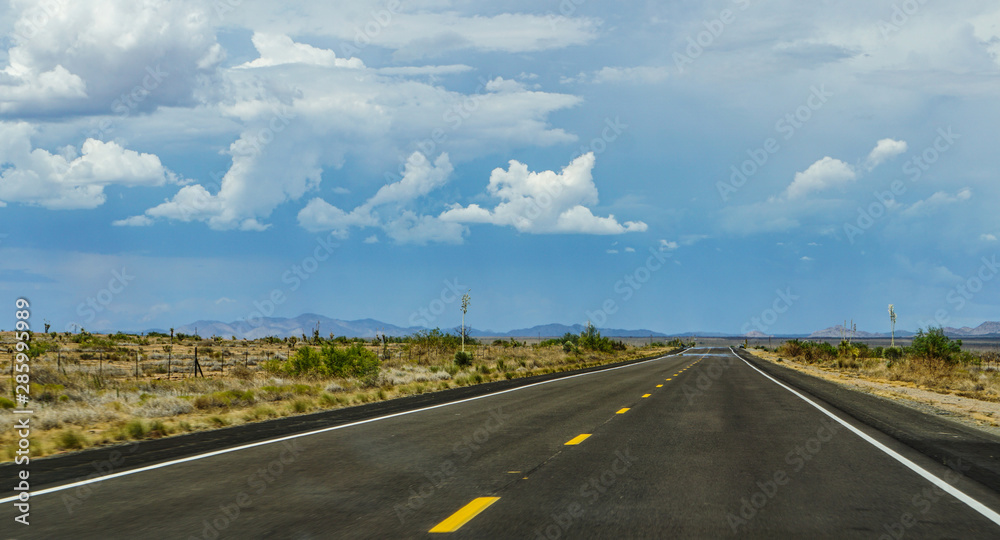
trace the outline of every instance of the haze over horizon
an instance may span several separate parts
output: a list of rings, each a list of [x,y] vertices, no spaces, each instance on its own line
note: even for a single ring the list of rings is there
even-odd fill
[[[684,4],[573,2],[440,3],[389,0],[313,3],[84,0],[72,3],[6,2],[0,11],[0,289],[6,306],[28,297],[36,328],[49,319],[54,329],[131,330],[314,312],[341,319],[376,318],[399,326],[457,327],[461,320],[458,296],[472,289],[467,325],[507,330],[557,322],[632,329],[803,334],[853,319],[859,330],[889,332],[888,304],[895,304],[898,329],[973,326],[1000,319],[1000,215],[996,126],[1000,121],[1000,5],[983,0],[936,3],[852,0],[814,4],[725,0]]]

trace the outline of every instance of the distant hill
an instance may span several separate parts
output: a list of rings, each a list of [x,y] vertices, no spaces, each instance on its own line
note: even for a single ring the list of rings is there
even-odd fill
[[[206,337],[217,336],[228,338],[234,336],[238,339],[257,339],[269,336],[289,337],[311,336],[318,322],[320,335],[327,338],[331,333],[337,336],[372,338],[380,334],[392,336],[404,336],[428,329],[423,327],[401,327],[373,319],[342,320],[311,313],[292,318],[265,317],[258,320],[252,325],[244,321],[224,322],[208,320],[201,320],[175,328],[177,333],[196,334]],[[546,324],[502,332],[469,328],[469,335],[476,337],[558,337],[568,333],[578,334],[585,329],[583,325]],[[642,329],[636,330],[605,328],[598,328],[602,335],[610,337],[667,337],[663,333]],[[454,328],[441,328],[446,332],[454,332]],[[163,332],[162,328],[150,330]]]
[[[987,321],[974,328],[966,327],[959,328],[943,327],[944,334],[953,338],[965,338],[995,336],[1000,336],[1000,322]],[[810,334],[807,338],[839,338],[847,334],[843,325],[837,325]],[[890,332],[874,333],[859,330],[853,334],[855,338],[890,338]],[[917,333],[910,331],[896,329],[895,337],[912,337]]]
[[[237,321],[228,323],[202,320],[175,328],[176,333],[195,334],[208,337],[215,335],[222,337],[236,336],[238,338],[256,339],[269,336],[286,337],[299,337],[303,334],[311,336],[318,322],[321,337],[328,337],[331,333],[337,336],[371,338],[381,333],[392,336],[402,336],[412,334],[424,328],[420,327],[401,327],[372,319],[364,319],[351,321],[335,319],[315,314],[304,314],[294,318],[265,317],[255,321],[255,326],[243,321]]]
[[[983,323],[975,328],[965,327],[960,328],[944,327],[943,329],[946,335],[957,337],[975,337],[995,335],[1000,335],[1000,322],[992,321],[988,321]]]
[[[342,320],[311,313],[307,313],[294,318],[265,317],[257,321],[255,326],[244,321],[224,322],[208,320],[201,320],[175,328],[178,333],[192,334],[196,333],[206,337],[215,336],[255,339],[271,336],[286,337],[306,335],[311,336],[318,321],[320,336],[327,337],[332,333],[336,336],[371,338],[383,333],[392,336],[404,336],[428,329],[423,327],[401,327],[374,319]],[[544,338],[559,337],[567,333],[578,334],[584,330],[584,326],[580,324],[569,325],[554,323],[503,331],[485,330],[469,327],[469,335],[476,337],[540,337]],[[602,335],[610,337],[649,337],[660,338],[717,337],[764,338],[773,336],[754,330],[742,336],[735,333],[706,332],[663,333],[645,329],[598,328]],[[988,321],[976,327],[944,328],[945,334],[952,338],[1000,337],[1000,322]],[[843,325],[837,325],[808,334],[779,334],[781,338],[838,339],[847,334]],[[860,339],[889,338],[889,332],[878,333],[859,330],[853,336]],[[916,333],[897,329],[895,337],[912,337]],[[446,332],[455,332],[455,328],[441,328]]]
[[[875,333],[867,332],[859,330],[852,333],[849,329],[847,329],[842,325],[838,325],[814,332],[807,337],[810,338],[839,338],[844,336],[864,339],[867,338],[874,338],[889,337],[888,334]],[[902,334],[897,332],[897,336]]]
[[[471,335],[480,336],[517,337],[560,337],[567,333],[580,334],[585,328],[582,324],[566,325],[557,323],[553,324],[540,325],[528,328],[517,329],[502,333],[486,331],[477,331]],[[662,333],[644,329],[633,330],[605,328],[599,328],[600,333],[604,336],[613,337],[667,337]]]

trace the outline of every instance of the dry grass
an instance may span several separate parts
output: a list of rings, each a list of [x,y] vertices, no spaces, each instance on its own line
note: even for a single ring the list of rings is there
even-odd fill
[[[31,361],[32,457],[36,457],[123,441],[162,437],[372,402],[486,382],[568,370],[626,360],[664,352],[667,348],[632,348],[612,354],[563,352],[562,347],[512,346],[469,346],[476,359],[471,367],[460,369],[452,362],[454,350],[419,351],[402,344],[390,344],[388,350],[368,344],[382,359],[382,368],[374,387],[354,379],[274,376],[259,367],[267,358],[286,358],[290,350],[285,343],[199,341],[199,360],[206,377],[192,377],[194,343],[172,345],[169,380],[166,354],[141,352],[137,378],[134,354],[93,351],[58,336],[55,349]],[[13,412],[0,401],[0,462],[14,459],[16,446]],[[130,344],[133,349],[152,351],[161,349],[167,340],[160,338],[143,345]],[[12,396],[13,387],[9,378],[0,379],[0,395]],[[3,333],[4,342],[13,343],[13,335]],[[33,340],[47,340],[40,334],[35,334]]]
[[[826,370],[873,381],[913,387],[945,394],[952,394],[983,401],[1000,402],[1000,371],[991,368],[972,365],[951,365],[941,362],[929,362],[919,359],[901,359],[894,362],[879,358],[859,359],[828,359],[817,362],[806,362],[802,357],[794,358],[776,353],[758,350],[749,351],[772,360],[786,361],[791,360],[804,365],[811,365]]]

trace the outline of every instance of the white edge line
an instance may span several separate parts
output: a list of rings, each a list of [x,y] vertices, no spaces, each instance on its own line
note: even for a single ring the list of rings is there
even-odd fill
[[[630,364],[552,379],[469,398],[391,414],[286,436],[205,453],[155,464],[72,483],[60,485],[29,493],[31,498],[47,494],[161,468],[256,447],[337,430],[373,422],[478,400],[542,385],[584,376],[608,372],[640,365],[675,356],[681,353],[674,353]],[[18,495],[0,499],[0,505],[19,500]]]
[[[867,434],[856,428],[811,400],[765,373],[745,360],[730,347],[730,351],[750,367],[776,384],[782,387],[819,410],[860,437],[919,475],[953,496],[996,524],[1000,526],[1000,515],[991,509],[965,493],[876,440]]]

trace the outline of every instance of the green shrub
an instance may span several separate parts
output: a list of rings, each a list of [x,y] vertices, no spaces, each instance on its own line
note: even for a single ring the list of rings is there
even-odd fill
[[[434,350],[443,351],[449,349],[460,347],[462,344],[462,338],[461,334],[442,333],[438,327],[432,330],[426,330],[420,331],[406,339],[414,346],[427,350]],[[466,336],[464,342],[468,345],[474,345],[479,342],[474,338]]]
[[[569,342],[573,345],[578,344],[581,336],[567,332],[562,337],[545,340],[539,343],[539,346],[543,347],[550,346],[563,346],[565,350],[565,343]]]
[[[5,397],[0,397],[0,408],[7,409],[15,409],[15,402]]]
[[[140,420],[136,419],[129,422],[124,426],[123,431],[127,438],[134,439],[141,439],[145,437],[149,430],[145,423]]]
[[[82,449],[86,443],[86,439],[78,432],[74,430],[66,430],[60,433],[56,441],[59,449]]]
[[[575,344],[581,349],[589,350],[608,353],[618,350],[626,350],[625,344],[620,341],[614,341],[606,337],[602,337],[599,332],[590,322],[581,333]]]
[[[290,388],[295,395],[314,395],[318,393],[319,389],[313,386],[304,384],[293,384]]]
[[[47,342],[31,341],[28,348],[24,353],[31,359],[35,359],[45,354],[45,353],[58,347],[55,343]]]
[[[833,360],[838,358],[840,351],[829,343],[823,342],[817,343],[795,339],[787,341],[775,349],[780,355],[792,358],[800,358],[808,362],[814,362],[826,360]],[[848,344],[845,342],[840,345],[844,348],[845,355],[853,358],[855,348],[848,349]]]
[[[154,420],[150,427],[149,435],[153,437],[160,437],[169,435],[170,431],[162,420]]]
[[[929,361],[942,361],[948,363],[954,363],[960,361],[961,346],[962,340],[952,340],[945,335],[942,328],[929,328],[926,333],[921,329],[913,339],[909,348],[912,355]]]
[[[285,361],[275,360],[264,363],[264,369],[276,373],[282,373],[295,376],[312,375],[331,377],[356,378],[370,385],[376,380],[380,369],[380,363],[376,354],[358,343],[345,348],[325,343],[319,350],[309,346],[300,347],[292,357]]]
[[[472,354],[467,352],[461,351],[456,351],[454,358],[455,365],[462,367],[466,367],[471,366],[473,362],[473,358]]]

